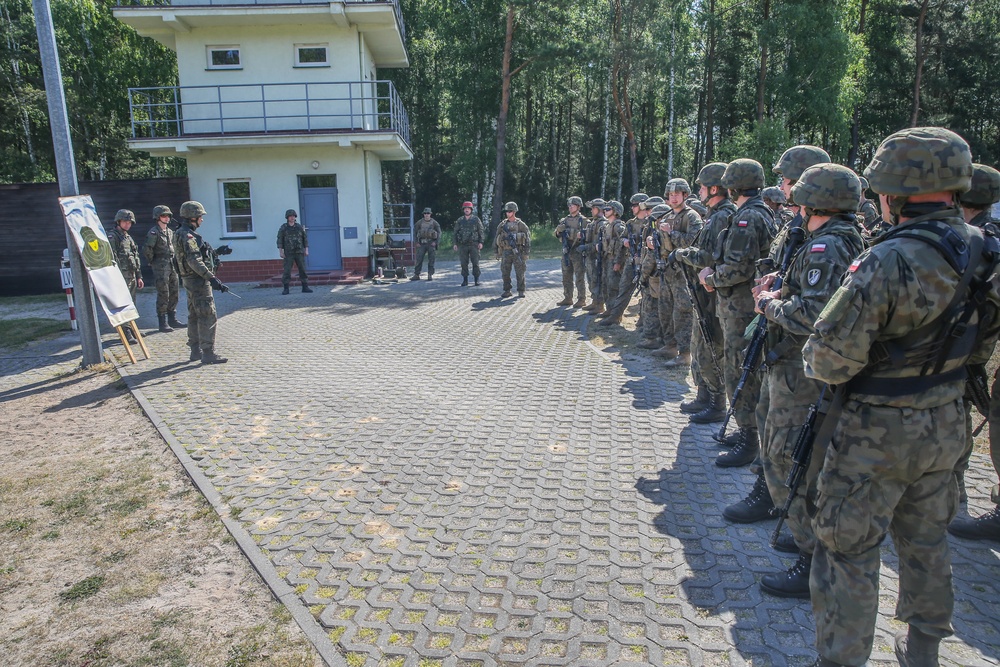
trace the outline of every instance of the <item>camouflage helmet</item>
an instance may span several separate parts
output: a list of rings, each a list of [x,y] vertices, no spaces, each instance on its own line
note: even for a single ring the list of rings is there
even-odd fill
[[[135,224],[135,218],[134,214],[131,210],[125,209],[119,209],[115,215],[114,221],[117,223],[121,221],[128,221]]]
[[[980,207],[984,208],[1000,201],[1000,171],[986,165],[974,163],[970,190],[959,195],[959,202],[963,205],[973,207]]]
[[[764,187],[764,173],[762,165],[757,161],[746,158],[740,158],[728,164],[722,178],[722,187],[731,190],[742,191]]]
[[[194,219],[205,215],[206,211],[202,205],[202,204],[196,201],[187,201],[182,204],[179,210],[180,217],[186,219]]]
[[[771,171],[793,181],[797,180],[806,169],[814,164],[828,163],[832,160],[826,151],[816,146],[808,145],[798,145],[785,150]]]
[[[619,217],[623,215],[624,211],[624,207],[619,201],[615,200],[611,200],[605,204],[605,208],[609,208]]]
[[[791,191],[792,200],[797,205],[820,211],[835,211],[856,212],[861,204],[862,192],[860,179],[851,169],[834,163],[821,163],[809,167],[801,173]]]
[[[425,207],[427,208],[424,208],[422,213],[425,214],[432,214],[432,209],[429,207]]]
[[[772,186],[766,188],[762,191],[761,196],[764,200],[779,204],[783,204],[787,203],[787,199],[783,191],[777,187]]]
[[[168,206],[164,205],[160,205],[153,208],[153,218],[157,219],[161,216],[165,215],[172,216],[172,211]]]
[[[638,206],[649,198],[645,193],[635,193],[630,199],[630,204],[634,206]]]
[[[504,204],[504,210],[506,212],[511,211],[515,212],[519,211],[518,206],[515,202],[511,201]]]
[[[653,197],[649,197],[639,204],[640,210],[651,210],[657,206],[666,203],[662,197],[655,196]]]
[[[581,207],[584,205],[581,197],[577,196],[570,196],[567,201],[567,205],[575,205]]]
[[[605,200],[601,198],[596,198],[587,202],[586,201],[586,206],[592,208],[596,207],[603,208],[606,204]]]
[[[675,192],[682,192],[685,196],[691,194],[691,190],[690,186],[686,180],[682,178],[675,178],[669,180],[665,186],[664,197],[666,197]]]
[[[868,190],[870,187],[869,181],[863,176],[858,175],[860,176],[859,177],[862,187],[863,192]]]
[[[882,142],[863,174],[869,179],[872,191],[892,197],[907,197],[912,195],[945,192],[965,192],[970,189],[973,169],[971,151],[966,141],[956,133],[941,127],[917,127],[902,130],[892,134]]]
[[[722,186],[722,178],[728,165],[722,162],[715,162],[704,166],[701,170],[696,180],[696,184],[709,188]]]
[[[284,215],[285,219],[292,216],[298,217],[297,212],[293,209],[287,209]]]
[[[658,204],[654,207],[652,209],[650,213],[650,218],[655,221],[662,217],[666,214],[672,210],[668,204],[662,203],[663,204]]]

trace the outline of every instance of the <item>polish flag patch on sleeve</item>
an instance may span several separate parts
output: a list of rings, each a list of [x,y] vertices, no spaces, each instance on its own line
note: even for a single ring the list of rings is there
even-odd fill
[[[816,253],[819,252],[825,252],[827,247],[825,243],[816,243],[811,246],[810,252]]]
[[[854,273],[859,267],[861,263],[861,259],[859,258],[854,260],[850,266],[849,265],[848,272]]]
[[[748,220],[740,220],[736,223],[738,227],[747,227],[748,225]]]

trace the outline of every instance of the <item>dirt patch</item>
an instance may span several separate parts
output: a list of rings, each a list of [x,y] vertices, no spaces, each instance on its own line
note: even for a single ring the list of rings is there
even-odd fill
[[[5,464],[0,475],[0,536],[5,546],[0,557],[0,653],[3,665],[101,666],[105,665],[236,666],[260,665],[318,667],[322,663],[283,605],[275,601],[141,410],[117,374],[106,367],[101,372],[83,371],[61,376],[42,370],[24,374],[16,387],[7,379],[0,394],[0,456]]]

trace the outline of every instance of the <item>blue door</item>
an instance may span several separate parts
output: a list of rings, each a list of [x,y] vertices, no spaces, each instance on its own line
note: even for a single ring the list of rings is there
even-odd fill
[[[341,250],[341,234],[339,222],[338,195],[336,187],[319,188],[303,187],[300,186],[299,194],[301,211],[301,223],[307,228],[309,243],[308,267],[310,271],[317,270],[340,270],[343,266]]]

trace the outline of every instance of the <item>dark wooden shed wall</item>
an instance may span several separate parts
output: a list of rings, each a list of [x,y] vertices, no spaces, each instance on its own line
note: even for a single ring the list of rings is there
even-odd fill
[[[65,223],[58,203],[59,189],[56,183],[0,185],[0,246],[7,249],[0,265],[0,296],[54,293],[61,290],[59,271],[63,250],[66,246]],[[189,199],[189,185],[186,177],[141,180],[80,182],[80,193],[92,195],[99,216],[106,229],[112,228],[115,214],[121,208],[131,209],[136,214],[136,222],[130,233],[140,246],[152,223],[152,208],[163,203],[173,210],[175,217],[181,203]],[[151,279],[151,272],[143,259],[144,277]]]

